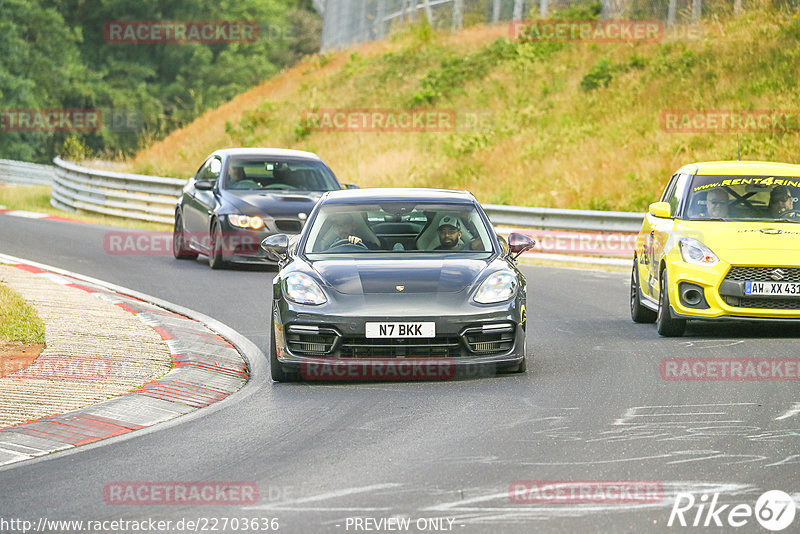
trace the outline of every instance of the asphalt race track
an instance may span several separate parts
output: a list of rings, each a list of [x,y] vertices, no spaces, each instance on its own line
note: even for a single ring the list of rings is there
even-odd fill
[[[202,410],[194,416],[70,452],[0,469],[0,517],[7,519],[144,520],[196,520],[200,518],[278,518],[279,532],[304,533],[375,532],[378,520],[410,518],[409,532],[638,532],[721,531],[713,526],[691,526],[699,506],[686,512],[687,527],[666,527],[677,492],[690,492],[698,501],[719,492],[718,505],[730,504],[719,516],[724,523],[735,504],[754,505],[766,490],[782,490],[800,501],[800,408],[796,381],[667,381],[660,376],[660,360],[670,357],[798,357],[799,328],[759,323],[691,326],[683,339],[660,339],[653,325],[635,325],[628,317],[628,274],[524,266],[528,282],[528,350],[533,357],[526,374],[447,382],[272,384],[265,361],[254,366],[252,384],[218,406]],[[169,255],[109,255],[103,249],[104,226],[0,216],[0,252],[37,261],[131,288],[207,314],[235,329],[267,353],[272,269],[209,270],[204,260],[178,262]],[[259,489],[259,503],[245,506],[117,505],[105,503],[104,486],[123,481],[151,482],[232,481],[255,483]],[[514,481],[592,481],[651,482],[664,493],[652,502],[517,502],[508,495]],[[766,532],[752,516],[747,523],[736,532]]]

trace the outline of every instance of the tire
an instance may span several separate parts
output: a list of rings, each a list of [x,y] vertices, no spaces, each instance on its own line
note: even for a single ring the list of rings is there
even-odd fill
[[[173,241],[172,246],[173,250],[173,254],[176,259],[194,259],[199,255],[186,247],[182,218],[181,214],[176,212],[173,234]]]
[[[666,268],[661,271],[660,282],[661,289],[659,299],[659,307],[656,321],[658,333],[662,336],[667,337],[679,337],[684,334],[686,326],[686,319],[672,319],[669,308],[669,300],[667,276]]]
[[[211,249],[209,253],[209,265],[213,270],[221,269],[227,266],[227,262],[223,258],[222,250],[223,248],[223,237],[220,225],[218,221],[214,221],[212,225],[211,234],[212,241],[211,244]]]
[[[271,315],[270,328],[270,369],[272,380],[276,382],[293,382],[299,380],[299,375],[285,372],[277,357],[277,353],[275,335],[275,324],[274,315]]]
[[[640,289],[638,269],[638,261],[634,258],[631,277],[630,306],[631,318],[636,323],[652,323],[656,321],[658,313],[642,305],[640,297]]]
[[[525,373],[527,370],[527,336],[523,344],[523,356],[522,361],[518,364],[519,365],[510,372],[514,373]],[[526,336],[526,332],[524,329],[523,332]]]

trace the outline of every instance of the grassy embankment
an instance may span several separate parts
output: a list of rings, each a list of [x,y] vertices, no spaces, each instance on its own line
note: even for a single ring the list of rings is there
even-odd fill
[[[218,148],[237,146],[273,146],[311,150],[321,155],[342,179],[365,187],[386,186],[442,187],[472,190],[481,202],[551,207],[641,211],[656,198],[674,169],[693,161],[736,158],[736,133],[671,133],[663,130],[659,121],[662,110],[797,110],[800,73],[800,21],[787,11],[748,11],[741,17],[705,19],[702,38],[689,39],[673,35],[658,43],[521,43],[508,40],[508,26],[474,27],[451,36],[418,25],[391,40],[313,57],[226,104],[139,153],[129,166],[133,172],[188,178],[207,154]],[[324,132],[308,128],[302,112],[318,108],[415,108],[479,110],[490,113],[491,127],[483,131],[435,133]],[[800,131],[785,133],[746,133],[739,135],[743,158],[797,162],[800,151]]]
[[[13,341],[31,343],[45,343],[44,325],[35,310],[0,279],[0,341]]]

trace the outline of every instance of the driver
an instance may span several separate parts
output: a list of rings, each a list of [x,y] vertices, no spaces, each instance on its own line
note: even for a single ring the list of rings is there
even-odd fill
[[[715,189],[707,193],[706,202],[706,210],[709,218],[726,218],[728,215],[728,206],[730,201],[728,193],[722,189]]]
[[[770,196],[769,207],[770,215],[774,218],[778,218],[785,212],[794,210],[795,200],[787,186],[777,186],[771,190]]]
[[[331,217],[329,220],[330,229],[328,233],[324,249],[329,249],[338,243],[345,240],[349,243],[355,245],[362,245],[369,249],[374,250],[379,248],[378,244],[360,234],[360,227],[353,215],[347,214],[341,214]]]
[[[236,167],[230,166],[228,173],[228,179],[231,184],[234,185],[239,182],[243,181],[247,179],[244,169],[241,167]]]

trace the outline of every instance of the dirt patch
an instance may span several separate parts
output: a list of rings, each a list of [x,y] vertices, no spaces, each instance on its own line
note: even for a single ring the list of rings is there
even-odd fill
[[[40,354],[45,349],[45,344],[13,341],[6,341],[0,340],[0,378],[7,376],[31,364]]]

